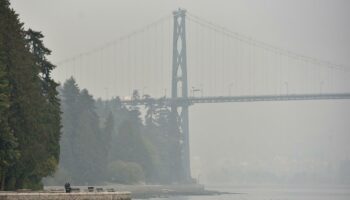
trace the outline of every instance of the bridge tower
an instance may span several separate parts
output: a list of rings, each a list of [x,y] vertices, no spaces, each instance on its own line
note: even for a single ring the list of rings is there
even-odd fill
[[[188,98],[187,69],[186,46],[186,28],[185,24],[186,10],[179,9],[173,12],[174,18],[173,41],[173,51],[172,74],[172,99],[181,98]],[[172,115],[173,114],[177,120],[177,125],[181,133],[181,137],[180,141],[181,147],[181,162],[183,171],[182,174],[185,181],[189,182],[191,179],[190,162],[189,129],[189,111],[188,113],[189,104],[185,103],[179,104],[173,103],[171,106]]]

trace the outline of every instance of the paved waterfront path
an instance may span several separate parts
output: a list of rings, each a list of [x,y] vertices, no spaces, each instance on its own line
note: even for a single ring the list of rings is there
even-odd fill
[[[127,200],[131,200],[131,193],[129,192],[91,192],[69,193],[60,193],[38,192],[20,193],[12,192],[0,192],[0,200],[74,200]]]

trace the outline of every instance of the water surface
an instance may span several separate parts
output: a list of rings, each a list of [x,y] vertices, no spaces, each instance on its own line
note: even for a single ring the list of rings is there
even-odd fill
[[[151,200],[350,200],[350,186],[284,186],[212,186],[206,188],[221,191],[236,193],[240,194],[234,194],[214,196],[180,196],[165,198],[155,198]]]

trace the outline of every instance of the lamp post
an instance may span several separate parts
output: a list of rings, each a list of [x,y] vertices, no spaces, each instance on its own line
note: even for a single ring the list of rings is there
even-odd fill
[[[192,86],[191,92],[193,97],[194,97],[196,92],[201,92],[201,89],[193,87]]]

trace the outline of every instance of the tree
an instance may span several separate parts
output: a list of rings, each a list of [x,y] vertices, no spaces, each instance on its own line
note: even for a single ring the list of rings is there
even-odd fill
[[[180,182],[183,180],[183,176],[181,172],[181,157],[180,136],[180,132],[176,123],[176,118],[169,109],[169,108],[163,105],[155,106],[148,106],[147,113],[151,112],[154,114],[150,115],[146,115],[146,123],[147,136],[154,146],[155,146],[158,158],[157,168],[158,172],[154,178],[161,183],[171,183]],[[151,116],[152,116],[152,120],[148,119]]]
[[[139,164],[143,169],[145,181],[151,183],[173,183],[183,181],[184,177],[181,170],[182,167],[181,162],[180,132],[176,122],[176,118],[167,106],[158,104],[152,100],[149,96],[144,96],[147,101],[145,119],[145,125],[141,119],[141,113],[137,106],[126,107],[121,104],[118,98],[108,101],[97,100],[97,109],[101,119],[106,119],[110,111],[113,114],[115,129],[111,136],[110,142],[105,145],[110,144],[109,157],[108,163],[134,163]],[[115,178],[115,182],[124,182],[125,180],[120,180]],[[122,169],[122,168],[113,167],[113,169]],[[123,174],[127,172],[118,171]],[[110,173],[108,177],[112,177]],[[118,177],[116,174],[114,177]]]
[[[134,162],[126,162],[118,160],[119,161],[114,161],[108,164],[108,173],[109,181],[121,183],[126,184],[132,184],[140,182],[145,181],[145,177],[144,175],[143,168],[138,164]]]
[[[23,28],[23,24],[19,21],[18,16],[10,7],[8,0],[0,0],[0,45],[1,101],[1,124],[0,122],[2,148],[6,149],[5,150],[1,160],[1,179],[2,189],[10,190],[20,188],[25,188],[38,189],[42,188],[41,178],[51,174],[57,167],[59,148],[58,144],[59,134],[59,126],[60,122],[59,115],[57,94],[54,90],[57,85],[50,78],[45,81],[40,74],[42,70],[40,62],[47,61],[45,57],[49,51],[42,44],[39,36],[36,36],[36,43],[27,41],[27,33]],[[43,85],[50,79],[51,83],[50,89],[45,90],[51,92],[44,92]],[[46,66],[45,77],[49,77],[53,64],[50,67]],[[33,51],[34,45],[40,51],[44,50],[41,54]],[[51,119],[46,116],[52,116]],[[48,106],[55,104],[55,106]]]
[[[77,128],[75,144],[78,155],[76,157],[78,166],[78,170],[81,172],[80,181],[84,181],[90,183],[95,183],[101,181],[105,171],[106,165],[104,162],[104,158],[107,157],[107,153],[104,150],[104,145],[103,140],[99,123],[99,119],[97,114],[95,110],[95,102],[92,96],[88,92],[87,90],[82,90],[80,94],[80,98],[79,102],[80,108],[80,113],[79,120],[77,124]]]
[[[130,162],[137,163],[142,166],[145,174],[146,181],[154,175],[155,171],[155,150],[152,144],[141,134],[140,129],[141,128],[140,124],[135,121],[137,119],[130,119],[123,122],[119,128],[117,137],[116,137],[113,151],[114,153],[114,160],[120,160],[126,162]]]
[[[26,33],[26,38],[27,46],[34,57],[34,61],[37,66],[40,70],[41,91],[43,96],[46,100],[42,106],[44,108],[44,112],[42,112],[43,123],[47,126],[45,129],[47,132],[46,134],[50,136],[47,144],[47,148],[49,152],[58,163],[60,150],[59,145],[59,141],[61,133],[61,122],[60,101],[58,97],[58,93],[57,88],[59,84],[54,81],[51,77],[51,73],[55,66],[48,61],[46,57],[51,54],[51,51],[45,47],[42,40],[44,36],[39,32],[34,31],[30,28]],[[52,170],[48,173],[50,174],[54,171]]]
[[[36,110],[38,103],[42,102],[37,76],[37,69],[27,48],[24,37],[23,24],[19,22],[18,17],[12,9],[10,9],[8,1],[1,1],[0,7],[1,7],[0,17],[1,25],[0,34],[3,41],[3,62],[6,67],[7,79],[9,87],[9,107],[7,119],[10,130],[17,139],[18,143],[17,150],[20,152],[21,156],[16,162],[8,171],[5,178],[5,189],[21,188],[31,184],[30,181],[37,182],[34,173],[36,166],[36,156],[32,154],[34,150],[39,150],[35,137],[36,134],[42,133],[41,128],[38,124],[37,119],[33,117],[40,112]]]
[[[103,163],[106,167],[107,166],[109,154],[111,146],[111,144],[110,142],[112,138],[112,135],[115,131],[115,127],[113,114],[110,111],[104,123],[104,126],[101,137],[102,138],[103,148],[103,154],[108,156],[103,157]]]
[[[6,68],[4,64],[4,58],[3,53],[4,55],[3,48],[4,50],[3,44],[2,35],[0,35],[0,134],[0,190],[5,190],[5,178],[7,174],[9,167],[13,166],[15,162],[19,157],[19,153],[16,149],[17,145],[17,141],[12,132],[9,126],[8,121],[8,115],[10,103],[9,98],[9,86],[6,75]],[[0,27],[2,27],[1,23]]]
[[[70,175],[72,183],[77,184],[86,184],[84,183],[96,184],[103,181],[107,167],[108,145],[106,145],[109,136],[113,130],[113,118],[107,118],[104,129],[100,129],[100,119],[96,112],[95,104],[96,102],[86,89],[81,91],[73,78],[71,78],[64,83],[62,93],[63,129],[61,144],[62,149],[61,154],[61,159],[60,168]]]

